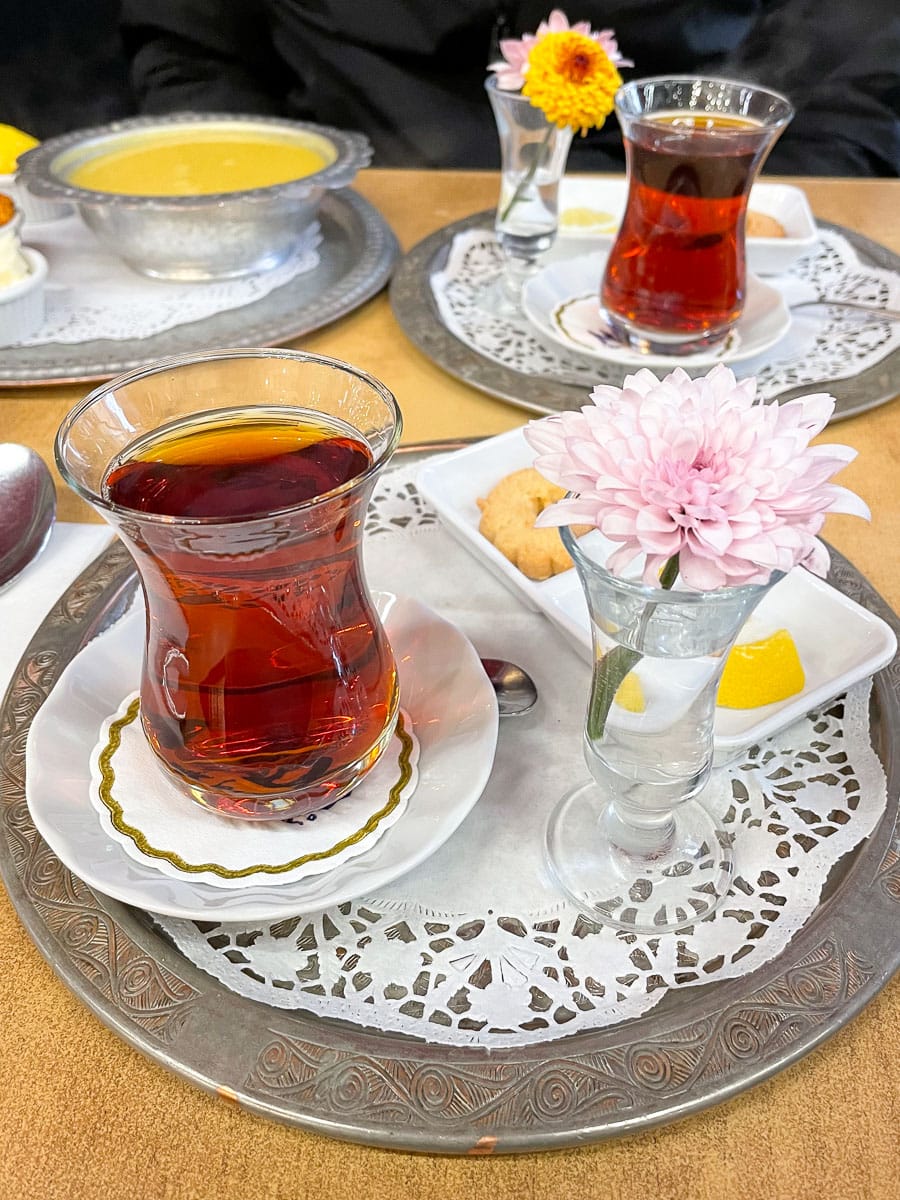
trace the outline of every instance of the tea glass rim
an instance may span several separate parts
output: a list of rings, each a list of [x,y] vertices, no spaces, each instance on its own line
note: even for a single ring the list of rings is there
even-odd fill
[[[586,553],[569,526],[560,526],[560,533],[563,543],[577,566],[603,579],[609,587],[630,599],[665,605],[704,606],[714,605],[731,606],[737,601],[757,596],[766,591],[785,576],[783,572],[773,568],[766,583],[726,585],[711,590],[664,589],[613,574],[605,565]]]
[[[640,121],[651,114],[645,113],[622,113],[621,104],[624,96],[636,92],[639,87],[649,84],[695,84],[719,86],[751,90],[757,94],[770,97],[784,106],[782,116],[762,123],[761,130],[767,131],[779,129],[790,123],[796,112],[795,107],[787,95],[772,88],[751,81],[712,75],[685,75],[663,74],[628,80],[616,92],[614,98],[615,111],[631,120]],[[724,130],[704,130],[704,135],[730,137],[734,131]]]
[[[54,446],[55,461],[63,480],[80,497],[96,508],[121,518],[139,519],[153,524],[202,527],[242,524],[279,517],[310,509],[355,489],[381,470],[396,448],[402,432],[402,414],[394,395],[384,384],[369,373],[343,360],[324,355],[278,347],[248,347],[244,348],[227,348],[169,356],[116,376],[91,391],[69,410],[58,429]],[[340,370],[371,386],[385,403],[393,421],[393,431],[387,442],[364,470],[339,486],[303,501],[264,512],[232,516],[178,516],[145,511],[118,504],[77,480],[69,468],[65,452],[68,435],[84,412],[103,397],[117,389],[166,370],[221,360],[250,359],[254,358],[284,359],[296,362],[308,362]],[[248,405],[249,409],[266,405]]]

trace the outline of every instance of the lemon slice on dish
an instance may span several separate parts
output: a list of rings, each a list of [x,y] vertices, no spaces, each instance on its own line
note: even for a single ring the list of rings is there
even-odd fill
[[[720,683],[717,700],[718,706],[734,709],[748,709],[782,701],[802,691],[805,684],[805,676],[795,642],[787,629],[780,629],[766,637],[736,644],[728,656]]]
[[[636,673],[633,669],[624,677],[615,694],[613,702],[626,711],[631,713],[640,714],[646,711],[646,699],[643,687]],[[599,654],[599,659],[605,656]]]
[[[593,232],[611,233],[615,232],[618,223],[616,218],[610,213],[584,206],[577,206],[563,209],[559,218],[560,228],[569,229],[589,230]]]
[[[639,679],[633,671],[624,678],[615,695],[614,702],[626,711],[639,714],[644,712],[646,708],[646,701],[643,689]]]
[[[0,174],[12,174],[16,171],[18,157],[26,151],[36,147],[39,143],[37,139],[26,133],[12,126],[0,123]]]

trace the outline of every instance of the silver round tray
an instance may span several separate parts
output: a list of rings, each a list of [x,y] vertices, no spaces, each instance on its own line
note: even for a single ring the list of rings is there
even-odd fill
[[[525,374],[487,358],[458,339],[444,326],[430,284],[431,275],[445,267],[454,235],[468,229],[494,225],[494,210],[477,213],[444,227],[419,242],[397,264],[390,284],[390,299],[395,318],[409,339],[428,357],[449,374],[482,391],[528,411],[544,414],[577,409],[587,402],[585,387]],[[822,380],[783,391],[777,399],[784,400],[826,389],[837,399],[832,422],[862,413],[894,398],[900,391],[900,351],[895,351],[849,380]],[[819,227],[838,231],[851,243],[864,263],[900,272],[900,257],[889,249],[841,225],[819,222]],[[633,368],[622,366],[620,382]]]
[[[900,821],[900,656],[875,678],[870,731],[888,780],[888,808],[871,837],[836,866],[813,916],[778,957],[745,977],[675,992],[639,1019],[543,1045],[503,1050],[442,1046],[261,1005],[232,993],[190,963],[156,930],[147,914],[97,894],[62,865],[34,829],[25,800],[25,747],[30,722],[74,653],[123,612],[136,584],[131,560],[121,543],[114,543],[78,578],[53,607],[18,665],[0,713],[0,875],[27,931],[59,978],[120,1037],[192,1083],[258,1114],[351,1141],[421,1151],[477,1154],[558,1148],[649,1128],[723,1101],[787,1067],[851,1019],[900,967]],[[848,561],[833,553],[832,583],[900,630],[900,621]]]
[[[316,267],[252,303],[137,340],[101,340],[71,344],[56,343],[3,350],[0,366],[0,386],[23,386],[101,380],[163,357],[218,346],[271,345],[308,334],[347,314],[377,293],[387,282],[399,254],[398,242],[384,219],[369,202],[349,188],[325,195],[319,215],[323,239],[319,249],[320,262]]]

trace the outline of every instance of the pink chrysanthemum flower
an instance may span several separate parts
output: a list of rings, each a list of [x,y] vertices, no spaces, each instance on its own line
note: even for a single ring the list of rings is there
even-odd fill
[[[683,585],[697,590],[768,581],[773,570],[785,572],[799,564],[822,576],[830,565],[827,550],[817,536],[829,511],[871,517],[867,505],[853,492],[829,482],[831,476],[856,457],[854,449],[843,445],[809,445],[827,424],[836,402],[824,392],[780,404],[757,402],[754,378],[737,383],[731,370],[719,364],[706,377],[693,380],[680,367],[661,380],[646,368],[625,379],[623,387],[599,386],[592,392],[593,405],[528,423],[524,435],[536,453],[535,465],[546,477],[575,494],[545,509],[537,525],[591,524],[619,546],[605,565],[618,576],[643,555],[643,581],[657,586],[661,568],[677,554]]]
[[[614,66],[633,67],[633,62],[624,58],[620,53],[612,30],[592,31],[588,21],[580,21],[571,25],[562,10],[554,9],[546,21],[541,22],[535,34],[526,34],[520,39],[502,39],[499,46],[503,59],[489,65],[488,69],[496,73],[497,85],[501,90],[516,91],[523,87],[528,68],[528,61],[532,48],[547,35],[569,31],[578,33],[590,38],[598,43]]]

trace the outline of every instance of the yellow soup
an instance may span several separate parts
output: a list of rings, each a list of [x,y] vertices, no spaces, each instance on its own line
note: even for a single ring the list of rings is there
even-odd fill
[[[322,153],[297,143],[263,137],[210,132],[189,134],[183,137],[131,143],[128,147],[97,157],[75,169],[67,178],[72,184],[91,190],[131,195],[177,196],[230,192],[273,185],[304,177],[319,171],[330,161]]]

